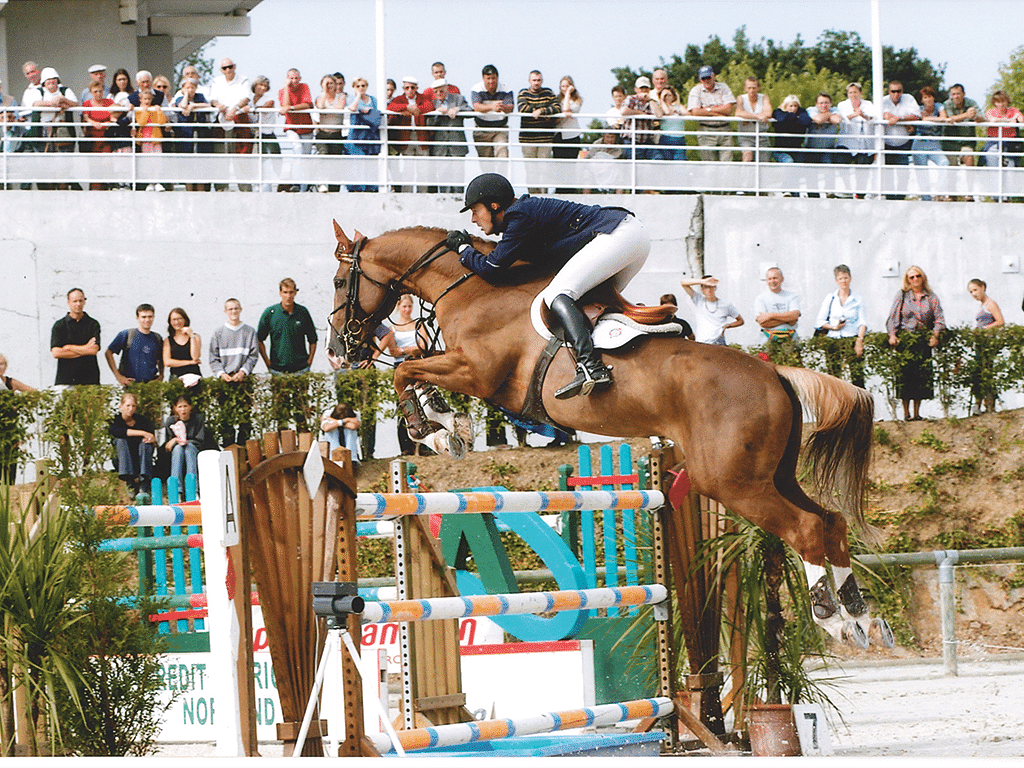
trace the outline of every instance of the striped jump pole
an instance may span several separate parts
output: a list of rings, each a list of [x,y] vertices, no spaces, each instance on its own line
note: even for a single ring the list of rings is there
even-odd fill
[[[397,516],[441,514],[516,512],[558,512],[578,510],[641,509],[655,509],[665,504],[662,492],[653,490],[615,491],[572,491],[466,492],[450,492],[412,494],[387,494],[357,493],[355,508],[358,519],[377,519]]]
[[[154,526],[202,526],[201,504],[195,504],[130,506],[126,505],[94,506],[94,513],[97,518],[115,525],[127,525],[139,527]]]
[[[454,619],[475,616],[495,616],[529,614],[556,611],[603,608],[660,603],[666,599],[668,593],[665,585],[656,585],[592,589],[454,597],[367,603],[361,616],[364,624],[392,622]]]
[[[397,735],[401,747],[407,751],[454,746],[514,736],[548,733],[580,728],[610,725],[628,720],[667,716],[675,710],[670,698],[659,697],[537,715],[528,717],[481,721],[399,731]],[[392,752],[395,748],[391,737],[383,733],[366,735],[381,754]]]
[[[172,534],[163,536],[111,539],[100,542],[97,551],[108,552],[156,551],[161,550],[187,548],[201,548],[204,542],[202,534]]]

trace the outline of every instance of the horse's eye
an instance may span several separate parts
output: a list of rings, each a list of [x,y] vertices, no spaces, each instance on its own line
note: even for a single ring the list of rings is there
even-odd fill
[[[346,280],[343,278],[338,278],[336,277],[333,282],[335,290],[342,290],[346,285]]]

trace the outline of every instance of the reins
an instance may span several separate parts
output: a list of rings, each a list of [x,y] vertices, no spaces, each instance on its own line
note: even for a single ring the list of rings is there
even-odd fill
[[[412,263],[399,278],[384,283],[369,276],[362,268],[360,258],[362,249],[367,241],[365,237],[355,242],[351,256],[345,257],[344,243],[339,243],[335,253],[336,258],[347,261],[351,264],[345,301],[334,309],[328,316],[328,324],[335,339],[340,341],[347,357],[360,357],[365,351],[370,353],[374,351],[370,341],[372,334],[389,314],[392,301],[405,294],[414,292],[404,282],[411,276],[427,267],[443,255],[451,250],[443,240],[434,245]],[[468,271],[442,291],[428,309],[421,305],[421,316],[416,322],[416,331],[424,330],[428,343],[425,355],[439,351],[440,331],[436,322],[436,306],[447,294],[474,275]],[[385,292],[376,308],[362,319],[355,316],[362,309],[359,303],[359,287],[361,279],[365,279]],[[332,317],[342,309],[346,309],[343,333],[339,333],[331,321]],[[365,333],[369,327],[371,334]]]

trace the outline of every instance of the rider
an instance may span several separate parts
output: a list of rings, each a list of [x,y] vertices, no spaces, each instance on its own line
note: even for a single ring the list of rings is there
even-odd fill
[[[451,231],[447,238],[447,247],[459,253],[461,263],[484,278],[489,278],[520,261],[548,265],[559,270],[541,295],[562,329],[577,362],[577,374],[571,382],[556,391],[555,397],[563,400],[611,385],[611,374],[593,347],[590,323],[576,302],[588,291],[610,278],[620,292],[644,265],[650,249],[650,239],[643,225],[626,208],[589,206],[557,199],[522,196],[517,201],[511,183],[500,174],[488,173],[476,177],[466,188],[464,212],[472,209],[472,221],[487,235],[499,233],[503,236],[491,253],[485,255],[473,248],[466,231]]]

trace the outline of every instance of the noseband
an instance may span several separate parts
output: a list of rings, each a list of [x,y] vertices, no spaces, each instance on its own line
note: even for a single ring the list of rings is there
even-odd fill
[[[346,261],[351,264],[345,300],[328,315],[328,323],[333,340],[340,342],[346,358],[359,357],[366,352],[371,353],[375,351],[371,343],[373,333],[389,314],[393,306],[402,295],[413,292],[405,282],[407,278],[428,266],[439,257],[450,251],[445,240],[441,240],[422,255],[396,280],[381,282],[366,274],[361,265],[361,251],[367,241],[365,237],[354,243],[351,255],[346,257],[346,244],[339,242],[334,255],[340,261]],[[375,309],[368,313],[364,312],[359,302],[359,287],[363,279],[383,290],[383,297]],[[446,288],[433,303],[434,307],[450,291],[475,274],[468,271]],[[332,316],[345,309],[343,332],[338,332],[332,321]],[[436,351],[439,332],[430,333],[428,353]],[[436,312],[431,308],[422,323],[432,325]],[[336,278],[335,291],[339,287]]]

